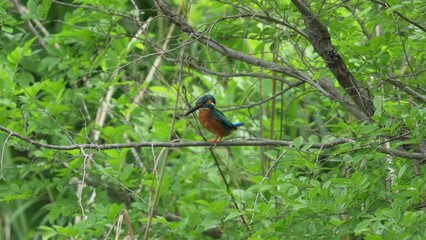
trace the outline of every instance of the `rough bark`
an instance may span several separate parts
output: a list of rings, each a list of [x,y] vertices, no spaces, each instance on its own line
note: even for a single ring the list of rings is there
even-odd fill
[[[315,50],[322,58],[329,69],[333,74],[341,87],[343,87],[347,94],[348,94],[359,110],[363,112],[367,117],[371,117],[374,113],[374,107],[368,92],[361,88],[347,67],[343,59],[336,50],[332,44],[330,35],[326,27],[312,11],[306,1],[302,0],[292,0],[293,4],[297,7],[303,18],[307,31],[308,38]]]

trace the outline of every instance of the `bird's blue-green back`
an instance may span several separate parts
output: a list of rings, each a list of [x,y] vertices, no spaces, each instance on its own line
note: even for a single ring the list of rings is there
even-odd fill
[[[214,117],[218,119],[228,130],[232,130],[237,127],[241,126],[245,123],[239,123],[241,122],[236,123],[232,123],[226,118],[222,112],[218,110],[212,105],[211,104],[212,108],[212,112],[211,110],[212,117]]]

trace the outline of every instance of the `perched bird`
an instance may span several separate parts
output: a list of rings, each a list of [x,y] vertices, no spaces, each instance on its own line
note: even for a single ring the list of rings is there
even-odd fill
[[[199,109],[199,120],[202,126],[206,129],[217,136],[215,139],[209,142],[215,142],[219,139],[220,142],[223,136],[227,136],[233,131],[237,130],[238,127],[243,125],[245,123],[232,123],[225,117],[223,113],[215,108],[216,100],[212,95],[205,95],[196,101],[196,106],[190,110],[184,115],[186,116],[190,114]]]

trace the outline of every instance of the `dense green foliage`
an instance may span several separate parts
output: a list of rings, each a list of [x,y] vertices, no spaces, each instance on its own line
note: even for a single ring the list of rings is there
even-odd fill
[[[426,75],[426,6],[423,0],[405,1],[310,1],[310,7],[329,33],[334,47],[374,107],[374,113],[361,120],[356,113],[364,114],[333,74],[333,64],[326,63],[305,35],[309,30],[294,2],[288,0],[266,1],[243,0],[233,1],[166,1],[167,5],[202,36],[196,37],[181,26],[172,24],[153,1],[43,0],[13,1],[0,0],[0,147],[1,151],[0,210],[0,239],[143,239],[208,239],[213,237],[229,239],[426,239],[426,169],[424,164],[426,148]],[[196,146],[177,148],[56,149],[48,146],[41,147],[27,140],[58,146],[92,143],[101,145],[136,142],[204,141],[215,137],[202,128],[194,117],[182,115],[204,93],[214,94],[219,108],[233,121],[244,121],[245,125],[225,139],[288,140],[291,146]],[[306,75],[309,81],[297,84],[300,79],[249,60],[249,56]],[[235,55],[215,49],[214,44],[237,51]],[[346,139],[343,143],[326,145],[335,139]],[[29,139],[20,139],[7,129]],[[203,37],[214,41],[203,44]]]

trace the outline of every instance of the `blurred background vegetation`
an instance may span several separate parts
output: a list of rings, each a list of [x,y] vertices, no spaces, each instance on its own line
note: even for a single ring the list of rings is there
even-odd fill
[[[332,64],[325,62],[306,34],[310,31],[297,5],[306,1],[288,0],[264,1],[249,0],[225,1],[198,0],[194,1],[172,0],[163,3],[196,32],[191,34],[185,25],[171,25],[171,15],[157,7],[163,1],[81,0],[70,1],[50,0],[0,0],[0,127],[1,170],[0,191],[0,239],[294,239],[424,239],[426,235],[426,180],[425,176],[426,128],[425,40],[426,4],[422,0],[406,1],[387,0],[309,1],[310,8],[329,33],[335,52],[339,54],[362,91],[374,107],[374,113],[361,119],[347,89],[342,88],[332,72]],[[213,138],[212,134],[201,128],[196,118],[182,116],[198,98],[207,93],[214,95],[219,109],[232,121],[242,121],[246,124],[224,140],[291,140],[291,146],[233,146],[169,148],[138,148],[61,150],[39,147],[8,134],[5,128],[42,143],[66,146],[85,143],[102,144],[142,142],[203,141]],[[313,144],[324,144],[340,138],[350,139],[345,143],[313,148]],[[306,81],[286,73],[293,72],[306,77]],[[247,58],[264,60],[263,66]],[[281,72],[264,64],[285,68]],[[213,48],[217,43],[225,53]],[[205,45],[203,38],[212,40]],[[237,55],[229,55],[231,48]]]

